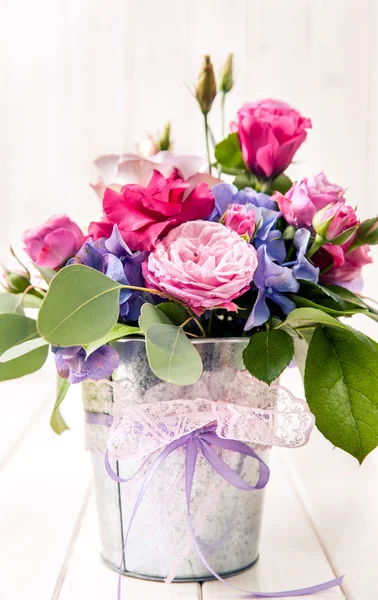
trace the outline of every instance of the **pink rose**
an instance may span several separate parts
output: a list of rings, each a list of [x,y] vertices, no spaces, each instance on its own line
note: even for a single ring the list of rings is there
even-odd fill
[[[67,260],[75,255],[84,243],[86,238],[80,229],[68,216],[62,215],[54,215],[38,228],[27,230],[24,234],[23,241],[25,245],[24,249],[34,263],[38,266],[55,269],[65,264]]]
[[[313,177],[303,179],[302,182],[293,185],[285,195],[275,191],[273,198],[277,201],[279,208],[287,222],[295,227],[311,227],[313,218],[315,214],[329,204],[338,201],[343,202],[343,188],[335,184],[331,184],[327,179],[323,172]]]
[[[106,155],[98,158],[93,162],[99,173],[98,181],[91,186],[102,202],[106,188],[110,188],[120,192],[123,186],[130,184],[138,184],[142,186],[147,186],[155,170],[159,171],[166,178],[173,174],[175,169],[179,171],[181,177],[193,185],[204,182],[211,186],[217,184],[220,180],[207,173],[201,173],[203,169],[207,168],[207,160],[199,156],[191,155],[181,155],[166,151],[160,151],[147,159],[135,154],[113,155]]]
[[[231,123],[231,131],[238,131],[239,139],[244,160],[249,169],[262,179],[273,179],[285,170],[290,164],[297,150],[307,137],[306,129],[312,126],[310,120],[303,117],[286,103],[269,99],[254,103],[247,103],[239,110],[237,123]]]
[[[359,223],[355,210],[350,206],[345,204],[344,201],[340,201],[327,206],[320,211],[316,213],[313,219],[313,226],[316,232],[327,241],[333,241],[333,243],[345,243],[353,234]]]
[[[206,310],[217,307],[236,312],[237,306],[231,301],[248,290],[257,266],[257,255],[255,249],[232,230],[219,223],[199,221],[185,223],[174,229],[159,243],[143,265],[142,270],[147,285],[166,292],[189,306],[197,315]]]
[[[357,279],[361,274],[361,268],[365,265],[373,262],[369,245],[362,246],[348,253],[348,249],[354,238],[341,246],[324,245],[312,258],[313,262],[322,270],[333,264],[332,268],[328,270],[320,277],[320,281],[325,284],[349,282]]]
[[[184,222],[199,219],[206,219],[213,210],[215,203],[214,197],[208,185],[201,183],[193,187],[189,183],[183,181],[176,169],[168,179],[155,170],[147,188],[137,184],[124,186],[121,193],[108,188],[105,192],[103,203],[104,217],[101,222],[92,222],[89,227],[89,234],[96,240],[102,237],[110,237],[114,224],[117,224],[122,237],[131,250],[152,250],[156,244],[157,240],[165,236],[171,229]]]
[[[224,225],[235,231],[240,236],[247,235],[249,240],[253,235],[255,230],[256,218],[256,210],[250,206],[252,205],[247,206],[238,204],[231,204],[228,208],[225,216]]]

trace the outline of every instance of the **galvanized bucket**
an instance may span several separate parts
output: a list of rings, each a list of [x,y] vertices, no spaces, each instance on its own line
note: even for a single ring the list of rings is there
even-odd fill
[[[91,451],[102,547],[101,552],[102,558],[109,566],[122,571],[125,575],[154,580],[201,581],[212,578],[195,551],[189,534],[187,509],[185,495],[185,452],[183,448],[177,450],[167,458],[156,473],[144,497],[130,531],[127,546],[122,548],[130,517],[144,476],[134,483],[120,484],[112,480],[104,468],[104,454],[109,431],[108,426],[86,423],[87,445]],[[197,541],[211,566],[222,577],[234,575],[250,567],[257,559],[263,505],[264,489],[246,493],[230,485],[200,456],[197,462],[192,492],[191,511]],[[168,390],[172,397],[180,397],[184,392],[188,398],[193,390],[196,395],[200,386],[202,395],[211,381],[211,393],[218,397],[227,392],[228,387],[242,369],[241,354],[247,342],[246,338],[194,340],[203,362],[204,371],[200,381],[194,386],[181,387],[172,385]],[[161,383],[153,374],[148,364],[144,340],[128,338],[114,344],[120,356],[120,364],[113,379],[123,382],[126,403],[142,403],[147,394],[158,402]],[[111,416],[113,412],[114,390],[109,381],[95,382],[84,382],[84,407],[87,412]],[[221,449],[220,456],[245,479],[252,483],[256,481],[258,470],[257,461],[227,450]],[[112,461],[112,468],[123,478],[129,477],[140,466],[132,461]],[[267,462],[270,448],[254,447],[255,451]],[[252,377],[248,385],[253,385]]]

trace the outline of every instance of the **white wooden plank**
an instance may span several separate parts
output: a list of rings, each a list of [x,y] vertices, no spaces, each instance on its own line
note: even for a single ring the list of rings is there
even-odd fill
[[[75,524],[87,491],[90,475],[90,466],[83,444],[80,388],[75,388],[67,404],[68,421],[79,423],[76,427],[59,438],[51,430],[49,424],[50,409],[45,411],[1,471],[0,478],[0,529],[1,533],[0,556],[1,569],[0,586],[0,597],[20,599],[39,600],[51,597],[68,548]]]
[[[282,460],[283,450],[275,449],[272,454],[271,477],[267,490],[266,504],[264,512],[260,554],[257,564],[248,571],[230,580],[232,584],[247,590],[270,592],[301,588],[330,580],[334,577],[334,573],[324,553],[321,545],[295,493]],[[227,598],[242,598],[246,595],[239,594],[219,582],[205,582],[202,589],[204,600],[219,600]],[[345,597],[339,588],[321,593],[316,596],[320,600],[335,600]],[[305,596],[299,596],[304,600]]]
[[[285,457],[302,500],[323,544],[328,557],[337,572],[345,574],[343,588],[349,600],[376,600],[378,585],[378,575],[376,567],[376,559],[378,552],[378,515],[377,508],[378,486],[378,454],[377,450],[370,454],[360,467],[354,458],[333,446],[315,430],[308,445],[300,449],[286,453]],[[303,395],[301,380],[293,371],[289,382],[286,374],[286,384],[298,395]]]
[[[103,564],[99,554],[100,542],[98,532],[96,509],[94,499],[91,498],[71,559],[67,566],[67,572],[62,585],[60,594],[55,598],[61,600],[80,600],[87,597],[92,600],[117,599],[118,574]],[[149,598],[159,600],[197,600],[201,598],[199,584],[169,584],[145,581],[132,578],[122,577],[122,600],[138,600],[142,598]]]

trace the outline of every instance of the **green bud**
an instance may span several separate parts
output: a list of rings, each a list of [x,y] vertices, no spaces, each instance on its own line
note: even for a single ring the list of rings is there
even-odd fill
[[[168,121],[164,129],[162,134],[158,142],[158,150],[161,151],[168,151],[172,149],[172,144],[170,138],[171,125]]]
[[[12,272],[5,268],[4,269],[5,289],[10,293],[23,293],[26,289],[26,288],[30,286],[30,281],[28,276],[26,273],[19,271]]]
[[[216,81],[213,67],[209,55],[205,55],[203,65],[199,75],[197,85],[195,89],[195,96],[200,106],[202,113],[206,116],[210,111],[217,92]]]
[[[230,92],[233,86],[233,53],[230,53],[227,58],[220,75],[219,86],[220,91],[226,94]]]

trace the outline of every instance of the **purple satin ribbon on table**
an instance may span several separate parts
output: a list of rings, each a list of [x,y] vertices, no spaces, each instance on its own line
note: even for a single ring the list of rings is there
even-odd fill
[[[270,474],[268,466],[250,447],[241,441],[222,439],[215,433],[216,425],[213,424],[185,435],[166,446],[148,469],[137,497],[130,519],[124,541],[122,554],[124,552],[131,527],[145,493],[154,475],[166,458],[178,448],[186,446],[186,498],[189,529],[194,547],[202,563],[214,577],[225,585],[252,598],[283,598],[314,594],[340,585],[344,576],[317,585],[301,589],[278,592],[254,592],[236,587],[218,575],[206,560],[198,544],[193,527],[190,508],[192,487],[196,464],[199,450],[212,467],[230,484],[243,491],[251,491],[264,488],[268,482]],[[213,448],[214,445],[218,447],[252,457],[257,460],[259,465],[259,476],[255,487],[249,484],[221,458]],[[105,459],[105,467],[110,477],[119,483],[125,483],[133,479],[151,459],[152,454],[148,456],[133,476],[127,479],[120,478],[112,469],[109,462],[109,454],[106,450]],[[122,563],[121,559],[117,599],[121,600],[121,581]],[[92,419],[87,417],[87,422],[95,423]],[[97,418],[96,424],[106,424],[105,422],[99,423]]]

